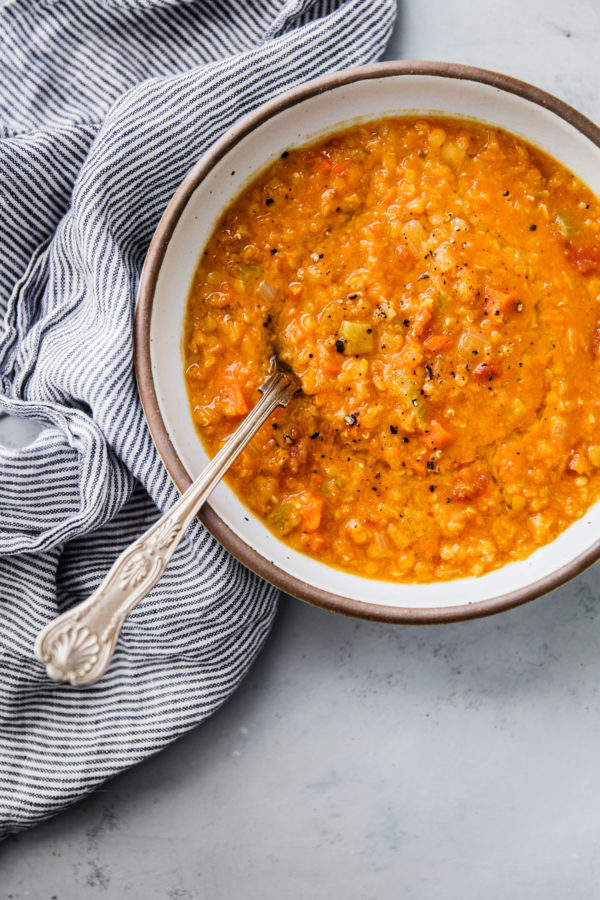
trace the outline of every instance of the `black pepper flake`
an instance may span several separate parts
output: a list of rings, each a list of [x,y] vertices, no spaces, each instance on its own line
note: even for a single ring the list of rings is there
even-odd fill
[[[433,460],[429,460],[428,462],[427,460],[427,469],[432,470],[434,469],[435,465],[434,461]]]
[[[380,479],[381,477],[381,473],[379,472],[377,472],[374,477],[376,478],[374,479]]]
[[[289,153],[286,149],[281,155],[281,158],[284,159],[288,157]]]
[[[356,425],[358,420],[356,414],[350,414],[343,417],[346,425],[350,427]]]
[[[406,327],[408,327],[410,324],[410,320],[408,319],[404,319],[403,321],[403,325]]]
[[[273,429],[276,430],[278,429],[278,425],[277,423],[273,423],[272,426]]]
[[[371,334],[373,330],[374,329],[368,328],[366,332],[367,334]]]
[[[320,436],[320,431],[319,433],[318,431],[310,435],[311,440],[315,440],[316,439]]]
[[[425,273],[418,277],[417,281],[425,280],[429,279],[429,275],[426,273]]]
[[[309,358],[313,358],[313,353],[309,353]]]
[[[436,487],[435,485],[430,485],[429,488],[430,492],[433,493],[435,491]]]
[[[416,398],[412,400],[412,405],[416,407],[418,406],[418,401]]]
[[[506,197],[510,195],[510,191],[509,190],[505,190],[502,195]]]
[[[390,425],[389,427],[391,435],[392,434],[397,434],[398,432],[398,428],[393,425]]]
[[[270,252],[272,256],[278,253],[278,249],[276,248],[272,248]]]
[[[472,349],[472,354],[474,355],[478,355],[478,351],[474,349],[473,351]],[[485,366],[485,363],[484,364]]]
[[[532,231],[532,232],[537,230],[537,226],[536,224],[532,224],[529,226],[529,230]]]
[[[433,379],[433,371],[431,365],[427,364],[425,367],[429,380]]]
[[[343,339],[337,339],[335,343],[335,347],[337,352],[339,353],[343,353],[344,351],[344,343]]]
[[[354,294],[350,294],[348,295],[348,299],[353,300],[357,298],[358,296],[355,292]]]
[[[321,253],[319,255],[319,259],[323,259],[324,255],[325,254]]]
[[[339,205],[336,209],[336,212],[339,213],[341,212],[341,208]]]
[[[267,198],[265,201],[266,205],[269,206],[273,204],[274,203],[274,199],[272,198]]]
[[[403,442],[406,444],[410,443],[409,442],[409,438],[406,436],[404,437],[403,438]]]

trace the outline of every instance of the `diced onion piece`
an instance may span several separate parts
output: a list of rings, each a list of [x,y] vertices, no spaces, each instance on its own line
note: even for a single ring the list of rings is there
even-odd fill
[[[460,337],[458,344],[458,352],[464,357],[471,357],[476,350],[478,354],[484,354],[492,349],[489,339],[481,332],[468,327]]]
[[[421,250],[423,244],[427,238],[427,234],[420,222],[416,219],[410,219],[403,225],[401,233],[412,252],[418,254]]]
[[[277,295],[278,291],[271,283],[266,280],[262,280],[259,284],[257,289],[260,296],[265,302],[269,303],[273,301]]]

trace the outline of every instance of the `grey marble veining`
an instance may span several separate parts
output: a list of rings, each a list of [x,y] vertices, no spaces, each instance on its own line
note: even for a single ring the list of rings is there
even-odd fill
[[[91,797],[47,823],[0,844],[0,900],[64,900],[169,898],[173,900],[453,900],[596,900],[600,895],[600,571],[598,565],[553,594],[495,618],[454,625],[423,628],[393,627],[341,618],[285,597],[268,646],[239,691],[212,719],[156,757],[114,779]],[[495,69],[539,84],[600,121],[599,65],[600,19],[597,5],[583,0],[480,3],[464,0],[406,1],[386,57],[455,60]],[[5,439],[9,425],[0,421],[0,440]]]

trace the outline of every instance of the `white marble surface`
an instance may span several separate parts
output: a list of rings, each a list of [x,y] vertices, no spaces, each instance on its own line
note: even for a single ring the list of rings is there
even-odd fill
[[[0,900],[61,900],[169,898],[173,900],[463,900],[584,900],[600,897],[600,569],[599,565],[553,594],[495,618],[450,626],[406,628],[356,622],[319,611],[290,598],[282,600],[279,618],[266,649],[240,690],[216,716],[155,758],[122,775],[61,816],[0,846]],[[594,1],[508,0],[410,0],[404,4],[387,57],[455,60],[503,71],[551,90],[600,122],[599,12]]]

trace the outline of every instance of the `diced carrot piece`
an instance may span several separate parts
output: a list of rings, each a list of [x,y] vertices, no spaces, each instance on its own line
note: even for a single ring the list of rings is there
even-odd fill
[[[567,248],[567,257],[569,261],[581,274],[586,275],[596,273],[600,271],[600,245],[582,245],[576,246],[570,243]]]
[[[412,328],[412,333],[418,340],[424,335],[432,320],[433,314],[430,306],[426,306],[420,310],[415,319]]]
[[[499,366],[494,363],[482,362],[473,369],[471,374],[473,379],[477,381],[491,381],[496,378],[501,374],[501,370]]]
[[[457,471],[454,479],[454,483],[452,493],[452,498],[459,501],[470,500],[485,490],[488,483],[488,476],[486,471],[482,466],[474,465],[469,467],[465,467]]]
[[[517,307],[518,299],[514,294],[491,287],[486,287],[485,292],[485,299],[484,303],[485,315],[490,316],[499,316],[507,312],[511,309]]]
[[[227,369],[222,378],[219,388],[218,394],[224,415],[234,417],[246,415],[249,411],[249,407],[246,401],[239,381],[236,374]]]
[[[314,531],[319,528],[321,520],[323,504],[323,499],[307,491],[302,493],[297,499],[297,508],[302,516],[305,530],[310,531]]]
[[[435,420],[432,420],[429,425],[427,432],[425,436],[427,446],[433,450],[438,449],[443,449],[453,442],[453,436],[445,427]]]
[[[452,337],[442,334],[440,335],[433,335],[425,339],[423,346],[428,353],[437,354],[448,348],[452,343]]]
[[[339,374],[340,370],[340,366],[333,360],[325,358],[321,364],[320,367],[323,372],[327,374]]]

